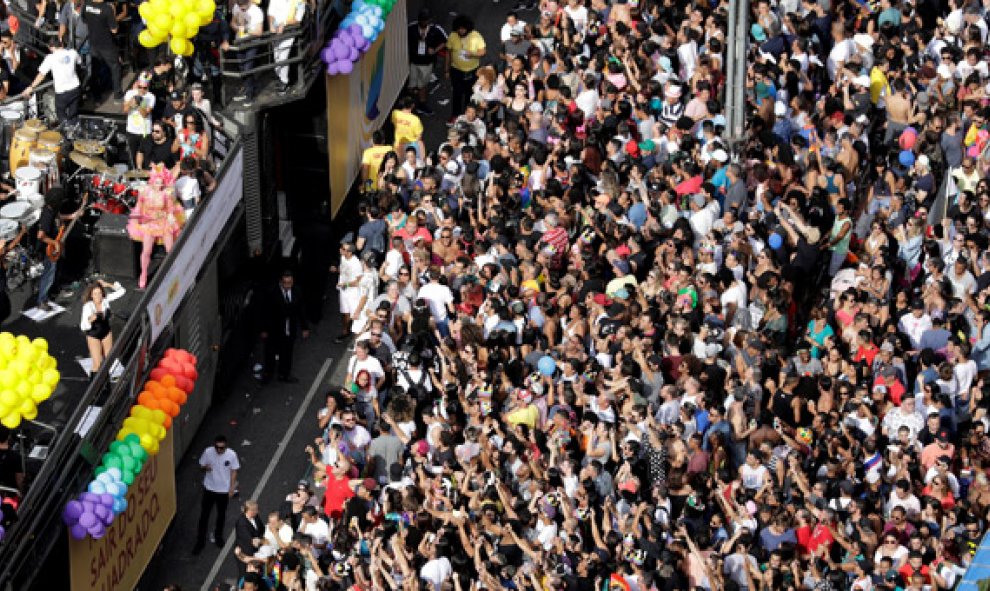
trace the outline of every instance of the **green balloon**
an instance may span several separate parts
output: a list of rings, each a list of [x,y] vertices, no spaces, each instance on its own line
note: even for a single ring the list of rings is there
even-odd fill
[[[122,445],[117,452],[119,456],[124,457],[132,457],[131,449],[129,445]]]
[[[121,458],[122,460],[123,470],[134,471],[137,463],[134,458],[129,456],[125,456]]]
[[[122,470],[122,475],[121,479],[126,485],[130,486],[134,481],[135,477],[135,473],[129,470]]]
[[[131,454],[132,457],[139,461],[143,463],[147,458],[147,453],[142,446],[138,443],[134,443],[129,445]]]
[[[123,442],[127,443],[131,445],[135,444],[140,445],[140,439],[138,435],[131,433],[126,436]]]
[[[110,452],[119,454],[121,449],[127,447],[127,444],[121,441],[115,441],[110,444],[109,448]]]
[[[114,455],[109,455],[104,457],[103,465],[108,468],[114,468],[121,469],[123,466],[123,462],[120,456]]]

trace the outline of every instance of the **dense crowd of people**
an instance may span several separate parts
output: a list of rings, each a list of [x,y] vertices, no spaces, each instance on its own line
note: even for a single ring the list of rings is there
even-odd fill
[[[410,27],[411,89],[363,157],[362,225],[342,244],[337,286],[346,342],[355,342],[343,387],[329,393],[317,419],[320,435],[308,450],[315,472],[262,521],[256,503],[245,504],[236,547],[246,589],[757,590],[948,590],[959,582],[984,535],[990,506],[990,370],[988,118],[987,9],[979,2],[791,0],[753,2],[748,33],[745,137],[727,138],[724,103],[727,2],[687,4],[641,0],[543,0],[509,15],[499,39],[485,39],[462,14],[447,32],[424,10]],[[446,142],[426,146],[423,121],[432,73],[449,79],[453,96]]]

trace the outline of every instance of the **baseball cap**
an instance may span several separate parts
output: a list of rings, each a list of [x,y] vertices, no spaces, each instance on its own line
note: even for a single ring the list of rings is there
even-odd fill
[[[173,101],[182,100],[184,97],[183,93],[179,91],[172,91],[169,96],[169,99]]]

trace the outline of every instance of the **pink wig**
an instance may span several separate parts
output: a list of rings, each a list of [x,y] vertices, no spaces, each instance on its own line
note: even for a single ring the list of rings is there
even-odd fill
[[[156,164],[151,167],[149,179],[149,184],[153,186],[155,185],[156,181],[161,181],[164,187],[168,187],[174,184],[175,180],[170,170],[161,164]]]

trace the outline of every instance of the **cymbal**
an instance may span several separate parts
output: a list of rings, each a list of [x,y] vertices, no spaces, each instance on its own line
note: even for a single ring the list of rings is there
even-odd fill
[[[114,168],[108,165],[104,162],[100,160],[94,158],[95,164],[94,171],[102,175],[114,175],[118,172]]]
[[[145,179],[149,178],[149,172],[144,170],[132,169],[134,170],[129,170],[123,174],[123,179],[128,180]]]
[[[100,165],[104,165],[100,160],[73,150],[69,156],[70,160],[82,168],[92,170],[96,170]]]
[[[105,147],[97,141],[91,140],[76,140],[73,145],[74,150],[82,154],[92,156],[103,154],[105,151]]]

